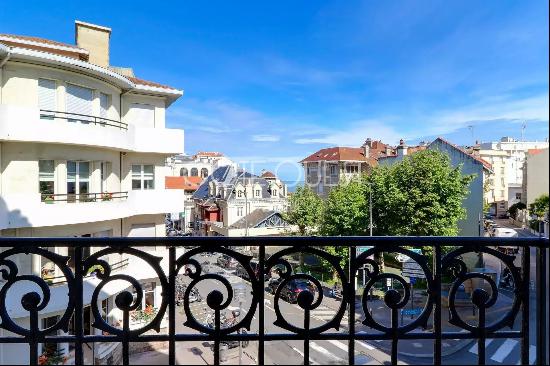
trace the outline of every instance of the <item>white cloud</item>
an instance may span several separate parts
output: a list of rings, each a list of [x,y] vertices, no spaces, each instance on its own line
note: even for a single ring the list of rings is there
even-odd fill
[[[262,142],[277,142],[280,140],[280,136],[276,135],[263,134],[259,135],[253,135],[251,139],[253,140],[251,141]]]
[[[304,137],[293,140],[298,144],[331,144],[343,146],[360,146],[367,137],[394,144],[401,138],[409,140],[430,136],[447,134],[458,130],[467,126],[490,121],[503,121],[509,123],[516,123],[524,121],[537,122],[549,122],[549,105],[548,94],[542,94],[533,97],[518,99],[513,99],[507,96],[489,98],[472,105],[465,106],[454,109],[447,109],[424,115],[408,116],[385,118],[357,121],[339,124],[338,128],[334,128],[330,131],[323,131],[311,132],[312,137]],[[401,130],[392,126],[404,126]]]

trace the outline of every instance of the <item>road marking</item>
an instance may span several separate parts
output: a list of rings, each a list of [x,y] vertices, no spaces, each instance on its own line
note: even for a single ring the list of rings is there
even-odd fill
[[[336,361],[340,362],[344,362],[344,360],[336,356],[332,353],[326,349],[320,346],[316,343],[315,342],[311,342],[310,345],[311,348],[316,351],[326,356],[327,357],[331,358]]]
[[[503,362],[503,361],[511,352],[518,343],[518,341],[513,339],[507,339],[497,350],[490,359],[497,362]]]
[[[328,342],[345,351],[346,352],[348,352],[348,346],[345,344],[339,341],[333,340],[328,340]]]
[[[295,347],[292,347],[292,349],[296,352],[303,358],[305,357],[304,353]],[[315,362],[310,356],[309,360],[310,364],[313,364],[318,362]]]
[[[469,353],[470,352],[474,354],[478,354],[478,342],[477,342],[469,349]],[[489,344],[493,342],[494,339],[486,339],[485,342],[485,347],[487,348]]]
[[[271,307],[266,304],[264,306],[268,309],[274,312],[275,311],[274,308]]]
[[[331,314],[335,314],[337,313],[333,310],[314,310],[313,309],[312,314],[316,315]]]
[[[369,350],[373,350],[376,348],[372,346],[367,343],[360,341],[356,341],[358,344],[364,347]]]

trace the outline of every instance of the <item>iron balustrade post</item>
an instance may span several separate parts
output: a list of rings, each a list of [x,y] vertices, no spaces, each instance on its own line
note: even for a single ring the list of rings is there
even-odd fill
[[[434,337],[434,356],[433,360],[435,365],[441,364],[442,358],[442,340],[441,336],[442,334],[441,315],[442,311],[441,306],[441,278],[442,274],[441,253],[441,246],[434,246],[432,249],[433,254],[434,284],[434,295],[435,299],[434,304],[433,325]]]
[[[220,311],[217,307],[214,311],[215,316],[214,317],[214,330],[215,328],[214,337],[215,335],[213,351],[214,353],[214,365],[219,365],[220,363],[220,338],[221,334],[220,329],[221,329],[220,318]]]
[[[530,261],[531,247],[524,247],[522,251],[522,286],[521,290],[522,298],[522,317],[521,330],[522,334],[521,345],[521,362],[524,366],[529,364],[529,353],[530,345],[529,341],[530,335],[529,336],[530,320],[530,295],[529,291],[530,277]]]
[[[175,341],[176,323],[175,319],[176,315],[175,292],[176,272],[176,250],[175,246],[169,246],[169,294],[168,298],[169,320],[169,365],[175,365]]]
[[[74,259],[75,267],[74,271],[75,273],[75,285],[76,295],[74,319],[75,337],[75,364],[80,365],[84,364],[83,351],[82,347],[83,345],[83,275],[82,250],[82,246],[77,246],[74,251],[75,255]]]
[[[350,338],[348,342],[348,361],[350,365],[355,365],[355,342],[354,340],[355,330],[355,278],[357,269],[356,266],[356,259],[355,261],[357,255],[356,246],[349,246],[349,276],[348,280],[349,296],[348,303],[349,301],[349,308],[348,315],[349,313],[348,324],[349,334]],[[343,298],[342,301],[346,301]],[[363,282],[363,286],[365,285]]]
[[[537,297],[537,341],[537,345],[536,349],[537,355],[537,365],[547,365],[546,357],[548,345],[547,342],[546,337],[548,330],[546,327],[546,306],[549,306],[546,303],[546,288],[548,280],[546,272],[546,255],[547,249],[543,246],[539,246],[536,251],[537,251],[536,281],[537,283],[536,287]]]
[[[485,365],[486,355],[485,357],[486,350],[486,346],[485,342],[486,338],[485,323],[485,307],[478,307],[478,324],[479,328],[478,335],[478,365]]]
[[[39,330],[38,319],[38,312],[36,309],[36,304],[31,304],[34,305],[30,312],[30,324],[31,334],[29,335],[30,361],[30,365],[39,365],[38,346],[38,337],[37,335]]]
[[[123,358],[123,365],[129,365],[129,340],[128,335],[130,330],[129,321],[129,311],[124,309],[123,314],[123,329],[124,331],[122,336]]]
[[[304,310],[304,338],[303,342],[304,352],[304,364],[305,366],[310,364],[309,357],[310,352],[309,345],[309,338],[310,318],[310,314],[309,307],[305,307]]]
[[[264,337],[265,333],[264,322],[265,296],[265,276],[266,272],[265,263],[265,246],[260,244],[259,249],[259,255],[258,264],[259,272],[258,287],[257,291],[260,295],[260,301],[258,306],[259,310],[258,315],[259,336],[258,345],[258,364],[263,366],[264,362]]]
[[[391,355],[391,364],[393,365],[397,365],[398,361],[398,335],[397,331],[399,319],[398,314],[398,310],[395,306],[391,310],[391,326],[392,330],[391,334],[392,338]]]

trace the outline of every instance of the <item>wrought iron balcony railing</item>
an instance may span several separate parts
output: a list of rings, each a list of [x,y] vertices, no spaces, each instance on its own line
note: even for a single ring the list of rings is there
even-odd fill
[[[40,119],[63,119],[69,122],[78,122],[86,124],[93,124],[101,126],[108,126],[128,130],[128,124],[124,122],[96,116],[84,114],[68,112],[40,109]]]
[[[59,194],[41,193],[41,201],[47,203],[66,202],[70,203],[79,202],[102,202],[116,200],[124,200],[128,198],[128,191],[123,191],[121,192],[104,192],[82,193],[74,194],[76,193]]]
[[[548,239],[538,238],[394,237],[174,237],[170,238],[0,238],[0,313],[1,321],[0,328],[13,334],[0,336],[0,347],[9,344],[29,344],[29,364],[39,363],[39,344],[72,343],[75,348],[75,364],[83,364],[83,345],[104,342],[118,342],[122,344],[122,364],[129,364],[129,343],[163,341],[168,342],[168,362],[175,365],[177,341],[207,341],[213,343],[214,363],[220,364],[220,345],[225,342],[257,342],[257,363],[264,364],[266,341],[303,341],[303,364],[310,364],[310,342],[317,340],[335,340],[347,342],[348,364],[356,364],[355,341],[387,340],[391,342],[390,359],[392,364],[397,364],[399,342],[418,339],[433,339],[433,364],[442,364],[442,341],[452,339],[474,339],[477,343],[478,364],[485,364],[487,339],[517,338],[521,345],[521,364],[529,364],[530,332],[529,318],[536,317],[536,363],[542,365],[548,362],[547,316],[548,308],[546,287],[548,283],[547,263]],[[55,323],[44,329],[39,326],[39,319],[51,299],[50,286],[38,275],[21,273],[14,259],[19,255],[32,255],[45,258],[55,264],[65,276],[68,289],[68,304]],[[162,289],[160,302],[143,327],[130,328],[130,317],[143,301],[144,291],[130,270],[114,273],[104,257],[115,254],[135,257],[146,262],[155,273]],[[311,314],[321,303],[325,295],[320,281],[311,274],[296,272],[288,257],[302,253],[317,257],[331,267],[341,284],[342,300],[332,319],[317,326],[311,322]],[[222,313],[230,305],[235,293],[232,283],[218,273],[209,273],[197,257],[216,252],[235,259],[250,280],[249,307],[239,320],[228,326],[222,326]],[[396,273],[384,272],[376,259],[385,253],[398,253],[409,257],[426,279],[426,301],[417,318],[405,324],[399,322],[400,312],[412,299],[406,279]],[[486,316],[501,292],[495,279],[482,271],[470,270],[463,259],[467,254],[492,256],[508,269],[512,287],[511,304],[500,318],[491,322]],[[113,281],[126,281],[135,294],[127,290],[119,291],[114,301],[122,316],[120,324],[108,323],[97,302],[102,289]],[[214,315],[211,326],[200,322],[190,308],[190,298],[196,296],[195,287],[204,280],[215,280],[223,287],[205,293],[206,304]],[[305,281],[310,284],[294,298],[303,315],[301,324],[290,323],[280,306],[283,289],[293,281]],[[104,334],[86,335],[83,329],[83,280],[91,268],[95,268],[99,283],[93,291],[90,303],[94,327]],[[370,313],[371,290],[379,283],[388,280],[401,284],[398,289],[386,288],[382,297],[385,305],[390,311],[390,326],[383,324]],[[11,288],[22,281],[35,284],[18,299],[30,320],[27,327],[14,320],[5,305]],[[470,280],[487,285],[472,289],[470,300],[476,315],[476,322],[467,322],[457,308],[460,285]],[[279,274],[278,285],[273,291],[274,324],[280,332],[267,332],[265,315],[266,279],[275,273]],[[448,322],[462,331],[445,331],[442,326],[442,278],[451,278],[451,284],[446,294],[449,315]],[[184,326],[193,331],[188,333],[176,332],[176,308],[182,304],[185,315]],[[522,260],[519,268],[514,264],[515,256],[498,250],[498,246],[517,247]],[[191,280],[180,299],[177,290],[177,280],[184,272]],[[165,258],[132,247],[166,247]],[[357,272],[367,265],[365,285],[356,289]],[[257,246],[258,258],[241,254],[237,248]],[[51,252],[51,247],[70,248],[73,258]],[[150,333],[151,329],[158,332],[165,314],[168,318],[168,333]],[[356,291],[360,297],[362,323],[356,322]],[[72,317],[74,322],[74,334],[55,335],[56,330],[68,329]],[[342,248],[343,258],[322,249],[329,246]],[[357,332],[357,324],[374,331],[370,332]],[[536,251],[536,263],[531,263],[531,251]],[[536,303],[531,304],[531,291],[536,292]],[[424,254],[408,249],[422,246]],[[536,264],[536,276],[530,275],[532,264]],[[520,329],[513,329],[514,322],[520,318]],[[89,256],[83,257],[88,248],[94,248]],[[257,320],[257,330],[252,329],[253,318]],[[181,247],[189,248],[180,256]],[[160,265],[166,260],[167,268]]]

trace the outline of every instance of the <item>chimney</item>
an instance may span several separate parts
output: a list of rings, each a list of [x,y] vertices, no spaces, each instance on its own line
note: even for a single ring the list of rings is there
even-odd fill
[[[407,155],[407,147],[403,139],[401,139],[399,143],[399,146],[397,146],[397,156],[401,156],[400,157]]]
[[[362,147],[363,147],[364,153],[365,158],[369,158],[370,154],[371,142],[372,142],[370,138],[368,138],[365,142]]]
[[[78,47],[85,49],[89,52],[89,62],[96,65],[104,67],[109,67],[109,48],[111,29],[106,27],[83,22],[76,20],[75,23],[75,42]]]

